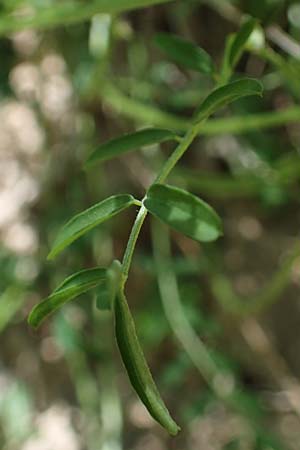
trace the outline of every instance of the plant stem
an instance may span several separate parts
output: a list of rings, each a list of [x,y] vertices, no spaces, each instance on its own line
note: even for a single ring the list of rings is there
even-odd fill
[[[52,6],[36,8],[33,13],[27,14],[20,14],[2,13],[0,16],[0,35],[2,36],[26,29],[48,29],[59,26],[64,26],[68,24],[76,24],[88,20],[96,14],[116,14],[121,12],[143,7],[169,2],[170,0],[95,0],[87,3],[72,1],[62,2]]]
[[[161,110],[151,105],[143,103],[126,95],[111,83],[106,82],[100,94],[102,99],[121,115],[131,118],[140,123],[167,128],[172,130],[186,132],[189,128],[189,120],[183,117],[172,114]],[[248,132],[257,132],[257,131],[299,122],[300,118],[300,106],[290,106],[285,109],[279,110],[248,114],[247,116],[237,116],[208,120],[201,129],[201,134],[208,136],[232,133],[236,135]]]
[[[214,378],[219,372],[218,368],[205,345],[195,332],[188,320],[182,306],[176,277],[171,267],[171,256],[170,239],[168,230],[156,221],[151,221],[151,228],[152,242],[154,257],[157,269],[157,277],[160,294],[165,314],[174,334],[202,376],[208,384],[212,384]]]
[[[186,151],[189,147],[197,135],[201,127],[203,122],[200,122],[200,127],[199,124],[193,125],[180,142],[171,155],[167,160],[163,166],[160,172],[155,180],[155,183],[163,183],[166,179],[176,164]]]
[[[204,121],[192,125],[185,135],[180,141],[174,151],[165,163],[155,180],[155,183],[163,183],[166,179],[176,164],[189,147],[195,138],[197,136]],[[142,226],[147,215],[147,211],[145,207],[142,203],[131,231],[122,262],[122,279],[121,286],[123,289],[127,280],[133,255],[138,237]]]
[[[144,205],[142,205],[138,213],[131,231],[124,255],[122,263],[122,276],[121,287],[123,288],[127,280],[130,267],[135,247],[141,228],[147,215],[147,211]]]
[[[245,418],[249,425],[249,430],[253,430],[256,435],[269,439],[269,433],[265,429],[263,425],[263,414],[258,404],[255,411],[251,408],[244,407],[241,401],[241,397],[249,401],[253,394],[243,388],[236,374],[229,368],[226,369],[216,362],[210,351],[192,327],[185,313],[180,296],[177,279],[172,267],[171,260],[171,253],[170,236],[168,228],[157,221],[152,221],[152,226],[151,231],[154,257],[157,269],[157,278],[160,295],[165,315],[174,334],[184,350],[200,374],[217,398],[230,408]],[[245,439],[247,433],[241,431],[240,439]],[[281,445],[271,448],[282,450]]]
[[[225,275],[219,274],[213,276],[211,282],[212,290],[216,298],[225,310],[233,314],[242,316],[244,317],[250,315],[259,314],[276,302],[290,281],[292,268],[296,261],[300,256],[300,247],[296,243],[296,247],[286,259],[278,270],[273,275],[270,280],[262,290],[250,299],[240,298],[234,293],[231,283]]]

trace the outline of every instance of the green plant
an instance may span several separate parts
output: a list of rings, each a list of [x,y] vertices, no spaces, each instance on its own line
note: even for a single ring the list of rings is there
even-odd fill
[[[185,190],[166,184],[168,176],[202,130],[208,118],[222,108],[243,97],[262,94],[262,85],[256,79],[244,78],[231,80],[236,66],[256,25],[256,20],[249,19],[241,28],[239,32],[228,39],[221,68],[217,70],[209,55],[197,46],[178,37],[166,34],[159,34],[156,39],[157,45],[173,59],[186,67],[210,76],[216,85],[196,110],[188,124],[184,135],[163,129],[145,129],[120,137],[102,145],[93,152],[85,164],[87,169],[95,164],[150,144],[163,142],[168,140],[178,142],[174,150],[162,166],[154,182],[147,190],[143,199],[139,200],[128,194],[115,195],[106,199],[75,216],[62,228],[47,258],[52,259],[78,238],[93,228],[131,206],[138,206],[139,210],[128,241],[122,262],[114,261],[109,268],[95,268],[80,271],[67,278],[56,288],[52,294],[33,309],[29,317],[29,323],[36,328],[47,316],[68,301],[96,287],[103,287],[103,294],[98,305],[109,304],[115,319],[115,334],[122,358],[132,385],[154,419],[159,423],[172,435],[176,435],[180,428],[170,415],[159,393],[153,380],[138,339],[134,323],[125,294],[125,288],[138,236],[148,213],[152,215],[172,228],[199,242],[212,242],[222,235],[222,227],[221,220],[217,214],[207,203]]]

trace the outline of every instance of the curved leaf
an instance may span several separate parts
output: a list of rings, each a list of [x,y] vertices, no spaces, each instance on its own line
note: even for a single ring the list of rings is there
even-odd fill
[[[250,36],[254,30],[257,24],[257,19],[251,18],[245,22],[241,27],[239,31],[235,34],[233,39],[231,43],[229,54],[229,63],[232,68],[234,68],[238,62],[244,50],[248,40]]]
[[[124,294],[120,292],[117,296],[114,303],[115,321],[115,327],[116,337],[121,356],[128,374],[131,383],[141,400],[145,405],[152,417],[159,423],[172,435],[176,435],[180,429],[171,416],[161,397],[152,377],[151,373],[146,361],[136,333],[135,325]]]
[[[194,195],[182,189],[167,185],[157,184],[153,184],[148,192],[144,204],[148,211],[176,230],[198,241],[207,242],[215,240],[222,235],[222,227],[220,218],[210,206],[202,200]]]
[[[68,277],[55,289],[51,295],[34,307],[29,316],[28,321],[31,326],[38,327],[44,319],[68,301],[73,299],[83,293],[97,286],[106,280],[106,269],[102,268],[93,268],[80,271]]]
[[[206,98],[195,113],[195,123],[199,122],[205,119],[211,115],[219,109],[236,100],[243,97],[247,96],[256,95],[262,95],[263,89],[261,83],[254,79],[246,78],[239,80],[235,81],[216,89],[210,94]]]
[[[156,44],[173,60],[177,63],[184,66],[189,69],[190,69],[207,74],[211,74],[214,70],[214,65],[212,60],[209,54],[204,50],[191,42],[174,35],[167,33],[158,33],[155,38]]]
[[[136,203],[136,200],[131,195],[125,194],[121,194],[110,197],[82,212],[78,214],[65,224],[59,233],[49,254],[47,259],[52,259],[66,247],[81,236],[99,224],[109,219],[121,211]]]
[[[144,146],[155,144],[169,140],[176,139],[176,134],[172,131],[161,129],[154,129],[146,129],[140,130],[134,133],[124,135],[115,139],[113,139],[103,144],[99,147],[90,155],[85,164],[85,168],[88,168],[97,162],[109,160],[125,153],[130,152]]]

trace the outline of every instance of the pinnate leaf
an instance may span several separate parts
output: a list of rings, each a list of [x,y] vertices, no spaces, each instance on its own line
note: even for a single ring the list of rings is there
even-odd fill
[[[219,217],[212,207],[196,196],[182,189],[168,185],[158,184],[154,184],[148,191],[144,202],[145,206],[149,212],[176,230],[197,241],[208,242],[217,239],[222,233],[221,221]]]
[[[45,318],[66,303],[83,293],[105,282],[106,278],[106,269],[102,268],[94,268],[90,269],[86,269],[78,272],[68,277],[55,289],[51,295],[34,307],[29,316],[28,321],[31,326],[38,327]]]
[[[121,155],[135,150],[145,146],[156,144],[169,140],[176,139],[176,134],[171,131],[163,129],[154,129],[145,129],[113,139],[103,144],[99,147],[90,155],[85,164],[85,168],[89,168],[96,163],[106,161]]]
[[[117,342],[123,362],[127,371],[130,380],[133,387],[153,418],[161,425],[172,435],[176,435],[180,429],[171,416],[159,393],[151,374],[137,336],[135,325],[124,294],[119,292],[114,302],[115,328]]]
[[[167,33],[158,33],[155,38],[156,44],[173,60],[177,63],[189,69],[190,69],[207,74],[214,72],[214,64],[209,54],[200,47],[191,42],[174,35]]]
[[[254,79],[246,78],[240,80],[234,81],[218,88],[213,91],[206,98],[202,103],[198,109],[195,114],[195,123],[201,122],[214,113],[219,109],[234,101],[246,96],[257,95],[262,95],[263,89],[261,83]]]
[[[82,212],[78,214],[65,224],[59,233],[49,254],[47,259],[52,259],[66,247],[81,236],[99,224],[109,219],[118,213],[136,203],[136,201],[130,194],[121,194],[110,197]]]

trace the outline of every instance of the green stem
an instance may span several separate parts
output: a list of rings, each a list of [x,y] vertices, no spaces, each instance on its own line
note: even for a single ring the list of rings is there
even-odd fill
[[[151,233],[154,257],[157,269],[157,277],[160,294],[165,314],[174,334],[202,376],[208,384],[211,384],[214,378],[219,372],[218,368],[205,345],[192,328],[185,314],[181,301],[176,277],[171,267],[171,256],[170,239],[168,230],[156,221],[152,221]]]
[[[111,106],[115,111],[140,123],[145,123],[173,130],[185,132],[189,129],[189,120],[183,117],[172,114],[161,110],[155,107],[127,96],[121,91],[110,83],[105,83],[104,87],[101,91],[101,98]],[[291,123],[299,122],[300,118],[300,106],[292,106],[285,109],[281,110],[250,114],[246,116],[240,116],[208,120],[201,129],[201,134],[209,136],[224,134],[238,134],[260,130],[281,126]]]
[[[166,179],[176,164],[186,151],[189,147],[197,135],[201,127],[203,122],[200,122],[200,124],[193,125],[189,131],[185,135],[166,162],[162,168],[155,181],[155,183],[163,183]]]
[[[130,234],[130,236],[127,244],[122,263],[122,281],[121,285],[123,288],[127,280],[130,267],[135,247],[141,228],[147,215],[147,211],[143,204],[138,213]]]
[[[203,122],[194,124],[181,140],[171,155],[167,160],[156,178],[154,183],[163,183],[166,179],[176,164],[189,147],[199,132]],[[143,203],[138,213],[130,234],[124,255],[122,265],[122,281],[121,286],[124,287],[127,280],[137,240],[142,226],[147,215],[147,211]]]
[[[264,311],[279,299],[282,293],[289,283],[291,278],[291,272],[296,260],[300,258],[300,249],[298,244],[289,257],[284,262],[280,268],[274,273],[270,280],[261,291],[251,298],[239,298],[234,292],[231,284],[227,277],[221,274],[213,276],[211,286],[215,296],[225,310],[233,314],[244,316],[258,314]]]
[[[268,439],[270,438],[268,431],[266,431],[263,425],[263,413],[259,406],[254,409],[244,405],[240,398],[249,401],[253,394],[243,388],[235,373],[228,368],[226,370],[215,361],[206,345],[197,334],[191,325],[185,313],[180,296],[177,278],[172,268],[171,257],[170,235],[167,227],[163,226],[158,221],[153,221],[151,231],[154,257],[157,269],[157,281],[163,308],[167,319],[174,334],[181,345],[202,377],[215,395],[219,399],[227,406],[232,409],[245,418],[257,436],[262,436]],[[282,450],[281,444],[273,448]],[[242,432],[241,439],[243,439]]]
[[[96,0],[84,3],[75,1],[58,2],[53,6],[36,8],[33,13],[26,14],[22,14],[16,9],[13,14],[5,13],[0,15],[0,35],[5,35],[26,29],[50,29],[54,27],[79,23],[88,20],[96,14],[114,14],[138,8],[169,2],[170,0]]]

